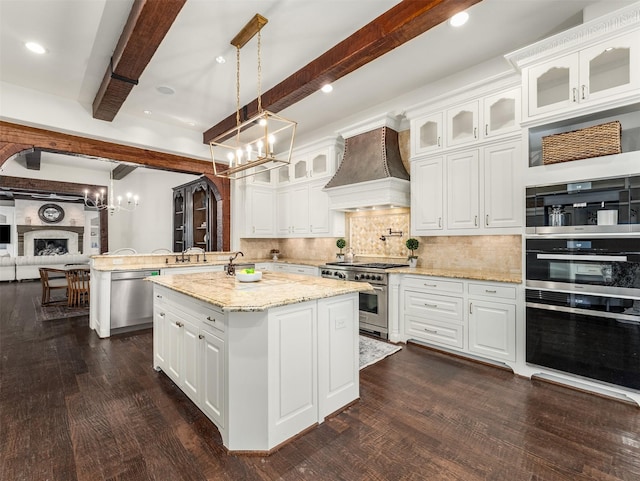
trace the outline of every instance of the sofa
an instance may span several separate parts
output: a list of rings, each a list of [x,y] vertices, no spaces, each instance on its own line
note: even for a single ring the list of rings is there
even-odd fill
[[[8,255],[4,256],[0,256],[0,281],[11,281],[15,280],[16,258]]]
[[[91,256],[80,254],[65,254],[63,255],[33,256],[19,256],[15,258],[15,279],[19,281],[27,279],[40,279],[39,268],[44,267],[54,268],[63,266],[67,264],[88,264]]]

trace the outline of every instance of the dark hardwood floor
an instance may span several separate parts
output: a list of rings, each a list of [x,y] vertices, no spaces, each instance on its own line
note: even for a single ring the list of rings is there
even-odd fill
[[[177,481],[206,480],[465,480],[541,481],[546,480],[640,480],[640,408],[537,381],[520,378],[508,372],[411,345],[361,372],[361,401],[268,457],[227,455],[215,426],[162,374],[152,370],[152,333],[148,331],[101,340],[87,327],[87,317],[36,322],[32,300],[39,292],[39,283],[0,283],[0,479],[4,481],[139,480]]]

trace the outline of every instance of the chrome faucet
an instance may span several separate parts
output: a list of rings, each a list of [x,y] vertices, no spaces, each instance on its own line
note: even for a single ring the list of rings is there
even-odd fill
[[[226,267],[226,271],[227,275],[232,276],[236,275],[235,274],[235,265],[234,267],[233,262],[238,256],[239,255],[244,256],[244,254],[240,251],[238,251],[234,253],[236,254],[229,257],[229,263]]]

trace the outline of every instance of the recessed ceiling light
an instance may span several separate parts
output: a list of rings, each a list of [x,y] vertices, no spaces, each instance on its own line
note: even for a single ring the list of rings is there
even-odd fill
[[[195,126],[196,124],[195,122],[191,121],[186,121],[185,123],[190,126]]]
[[[151,115],[152,113],[153,112],[149,110],[145,110],[142,112],[146,115]]]
[[[333,88],[331,84],[324,84],[321,89],[323,93],[328,93],[332,92]]]
[[[222,64],[226,63],[226,61],[225,57],[221,56],[217,56],[215,59],[217,63]]]
[[[175,93],[175,89],[171,88],[173,87],[165,86],[157,86],[156,89],[159,93],[166,95],[172,95]]]
[[[26,42],[25,45],[27,49],[34,53],[38,54],[42,54],[46,53],[46,49],[41,45],[39,43],[33,42]]]
[[[452,17],[450,18],[449,22],[451,26],[458,27],[463,25],[467,22],[469,18],[469,14],[465,11],[463,11],[456,14]]]

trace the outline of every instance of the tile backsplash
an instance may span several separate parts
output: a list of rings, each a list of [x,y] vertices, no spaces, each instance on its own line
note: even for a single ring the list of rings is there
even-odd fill
[[[522,241],[520,235],[458,236],[416,237],[421,244],[415,253],[418,257],[418,267],[459,270],[464,269],[482,269],[520,275],[522,270]],[[392,209],[347,213],[346,217],[347,247],[353,248],[356,256],[356,261],[372,261],[405,262],[410,253],[404,244],[410,236],[409,208]],[[331,261],[335,260],[338,250],[335,244],[338,238],[296,238],[294,239],[241,239],[241,250],[249,257],[271,259],[270,249],[280,249],[280,258]],[[401,231],[403,236],[389,235],[389,228],[395,233]]]

